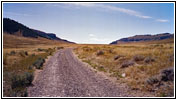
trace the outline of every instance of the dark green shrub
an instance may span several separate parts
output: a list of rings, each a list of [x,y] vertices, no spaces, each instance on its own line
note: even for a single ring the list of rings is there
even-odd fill
[[[27,89],[22,89],[24,90],[18,89],[16,89],[12,91],[11,92],[9,96],[12,97],[27,97],[28,96]]]
[[[121,66],[121,68],[125,68],[131,66],[132,66],[136,63],[134,61],[130,60],[126,61],[124,61]]]
[[[161,81],[166,81],[164,82],[169,81],[174,81],[174,67],[169,67],[171,68],[163,69],[161,72]]]
[[[21,97],[27,97],[28,95],[28,93],[26,89],[22,94]]]
[[[23,73],[25,74],[18,75],[14,75],[11,80],[11,88],[14,89],[14,88],[27,86],[31,84],[34,78],[34,77],[33,73],[27,72]]]
[[[39,48],[36,50],[41,51],[46,51],[48,50]]]
[[[145,63],[150,63],[155,61],[155,59],[149,56],[150,57],[146,57],[144,60]]]
[[[148,78],[146,81],[147,84],[151,85],[155,84],[159,82],[158,76],[155,76]]]
[[[31,66],[28,67],[29,70],[32,70],[33,68],[32,64]]]
[[[103,55],[104,55],[104,53],[101,49],[100,51],[98,51],[96,55],[98,56]]]
[[[30,56],[34,57],[35,55],[35,53],[34,53]]]
[[[40,48],[36,49],[39,51],[43,51],[44,50]]]
[[[25,81],[23,77],[20,75],[14,75],[11,80],[11,88],[13,89],[17,87],[21,87],[25,85]]]
[[[45,59],[41,58],[38,58],[33,65],[37,68],[35,69],[41,69],[41,66],[42,68],[44,61],[45,63]]]
[[[11,55],[15,55],[17,53],[15,51],[11,51],[10,54]]]
[[[143,61],[144,60],[144,56],[140,55],[135,55],[133,58],[134,61]]]
[[[28,52],[26,51],[25,50],[25,55],[28,56]]]
[[[34,78],[34,77],[33,73],[27,72],[25,72],[24,75],[25,81],[25,85],[30,85],[32,82]]]
[[[50,48],[49,49],[48,48],[46,52],[50,55],[52,55],[55,50],[56,49],[52,48],[54,49]]]

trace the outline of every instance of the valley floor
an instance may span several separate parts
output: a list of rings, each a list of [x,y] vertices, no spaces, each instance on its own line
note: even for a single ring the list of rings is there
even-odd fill
[[[55,53],[55,55],[49,58],[47,62],[45,63],[44,68],[44,69],[39,72],[36,78],[33,82],[33,86],[28,87],[28,96],[33,97],[124,97],[141,96],[145,97],[147,96],[151,96],[153,95],[139,93],[138,94],[133,94],[133,90],[130,91],[126,85],[116,83],[110,80],[109,78],[97,73],[85,64],[78,60],[76,56],[72,53],[72,49],[68,48],[66,48]]]

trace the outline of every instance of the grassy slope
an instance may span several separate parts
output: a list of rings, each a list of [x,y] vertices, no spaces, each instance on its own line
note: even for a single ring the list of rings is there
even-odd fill
[[[171,58],[174,59],[174,43],[173,39],[167,39],[169,40],[155,41],[150,42],[134,43],[130,43],[115,45],[81,45],[77,48],[75,50],[76,53],[83,61],[88,63],[97,70],[106,72],[110,74],[110,76],[116,77],[119,82],[124,82],[128,84],[132,89],[136,89],[144,91],[152,90],[154,88],[152,87],[147,88],[146,81],[148,79],[154,76],[159,74],[162,69],[175,66],[174,65],[174,60],[170,61]],[[155,59],[155,61],[150,63],[146,63],[143,61],[134,61],[135,65],[127,67],[128,68],[120,68],[123,63],[133,59],[133,58],[138,55],[145,57],[150,57]],[[124,56],[117,60],[113,60],[116,55],[119,55]],[[156,92],[156,96],[161,96],[162,92],[168,92],[167,88],[166,91],[161,91],[157,93]],[[103,54],[98,56],[97,53],[98,51],[102,51],[105,53]],[[122,74],[125,74],[125,77],[122,77]],[[173,85],[169,85],[169,86],[173,88]]]

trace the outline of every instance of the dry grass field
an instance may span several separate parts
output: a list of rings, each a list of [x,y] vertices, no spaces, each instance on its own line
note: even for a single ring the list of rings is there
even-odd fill
[[[68,47],[73,47],[75,53],[82,61],[87,63],[97,70],[105,73],[111,77],[116,78],[118,82],[127,84],[132,90],[136,90],[152,92],[157,96],[173,96],[174,87],[172,70],[174,66],[174,43],[173,39],[166,40],[160,41],[147,42],[135,43],[130,43],[115,45],[77,44],[67,44],[60,42],[49,40],[42,38],[35,39],[33,38],[18,37],[12,35],[4,34],[3,37],[3,96],[29,96],[26,89],[31,83],[34,78],[34,70],[42,70],[43,63],[44,65],[46,59],[50,56],[57,50]]]
[[[152,92],[157,96],[173,96],[174,86],[173,79],[174,75],[173,77],[174,57],[174,43],[173,39],[169,39],[167,40],[159,41],[147,42],[135,43],[131,43],[115,45],[81,45],[74,49],[75,52],[78,56],[83,61],[91,65],[91,66],[99,71],[102,71],[106,73],[110,76],[112,77],[116,77],[118,82],[126,83],[132,90],[136,90]],[[171,76],[168,75],[170,74]]]

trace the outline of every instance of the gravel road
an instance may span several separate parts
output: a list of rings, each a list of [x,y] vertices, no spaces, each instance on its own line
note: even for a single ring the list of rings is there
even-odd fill
[[[133,96],[128,93],[128,89],[123,86],[119,85],[116,84],[107,78],[106,78],[102,75],[97,73],[87,66],[84,63],[77,59],[77,57],[73,54],[72,49],[68,48],[59,51],[54,54],[54,56],[50,57],[47,61],[44,66],[44,69],[40,71],[33,82],[33,86],[28,87],[28,96],[33,97],[122,97]]]

